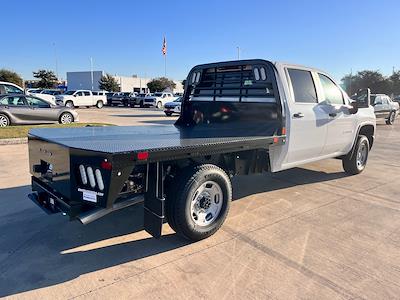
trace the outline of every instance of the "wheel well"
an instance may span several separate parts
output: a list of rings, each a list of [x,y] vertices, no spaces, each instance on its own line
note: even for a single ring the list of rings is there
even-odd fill
[[[11,118],[11,117],[8,113],[4,112],[1,112],[0,115],[3,115],[5,116],[9,119],[10,125],[12,121]]]
[[[361,127],[359,131],[359,135],[363,135],[367,137],[369,141],[370,147],[371,148],[373,144],[374,140],[374,126],[372,125],[365,125]]]

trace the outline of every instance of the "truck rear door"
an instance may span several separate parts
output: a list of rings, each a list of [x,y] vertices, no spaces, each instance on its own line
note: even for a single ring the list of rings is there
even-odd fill
[[[325,143],[325,139],[327,132],[326,114],[321,107],[318,102],[316,87],[314,80],[314,75],[312,71],[306,68],[294,67],[289,66],[285,69],[291,95],[287,102],[289,108],[290,116],[288,115],[289,120],[288,141],[288,155],[285,163],[294,165],[299,163],[314,159],[320,156]]]

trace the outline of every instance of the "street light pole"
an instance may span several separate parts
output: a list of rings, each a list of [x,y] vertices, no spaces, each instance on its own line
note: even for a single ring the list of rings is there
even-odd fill
[[[240,48],[241,47],[237,46],[237,59],[240,60]]]
[[[93,80],[94,82],[93,73],[93,61],[92,57],[90,57],[91,69],[91,89],[93,92],[94,86]]]
[[[59,79],[58,74],[59,76],[58,71],[58,62],[57,53],[56,44],[57,43],[53,42],[54,51],[55,63],[55,68],[57,80]]]

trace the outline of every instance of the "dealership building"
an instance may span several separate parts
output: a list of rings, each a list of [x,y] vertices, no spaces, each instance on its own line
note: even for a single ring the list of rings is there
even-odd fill
[[[100,90],[99,86],[99,82],[102,76],[103,76],[107,73],[103,71],[82,71],[80,72],[67,72],[68,90],[76,90],[80,89],[95,90]],[[132,92],[145,93],[150,92],[147,86],[147,83],[152,80],[149,78],[142,78],[135,75],[130,77],[126,76],[119,76],[115,75],[114,77],[118,83],[120,87],[120,92]],[[179,93],[183,93],[183,87],[181,81],[173,80],[176,85],[172,92]]]

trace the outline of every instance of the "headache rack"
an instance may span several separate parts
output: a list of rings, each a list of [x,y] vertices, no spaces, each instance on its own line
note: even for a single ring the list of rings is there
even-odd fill
[[[191,73],[188,77],[189,91],[189,101],[216,101],[239,102],[269,102],[276,103],[276,98],[274,85],[275,79],[271,66],[261,62],[257,61],[254,63],[244,63],[233,65],[219,66],[202,68],[202,66],[193,69]]]

